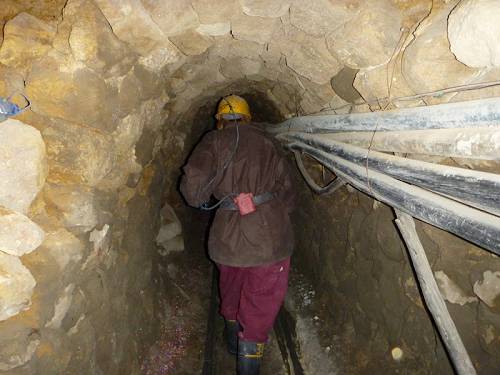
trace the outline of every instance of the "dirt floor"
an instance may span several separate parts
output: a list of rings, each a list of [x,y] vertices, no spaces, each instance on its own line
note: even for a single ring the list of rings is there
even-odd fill
[[[205,248],[206,226],[209,219],[205,214],[190,213],[190,233],[185,235],[186,241],[186,248],[183,252],[170,254],[159,260],[159,274],[166,289],[167,298],[163,303],[165,314],[162,331],[158,340],[149,350],[147,356],[143,362],[142,370],[144,375],[191,374],[201,374],[205,359],[205,349],[207,333],[207,325],[209,314],[213,265],[207,258]],[[223,335],[224,320],[217,312],[214,329],[214,374],[221,375],[236,374],[236,357],[227,352]],[[266,348],[261,375],[271,374],[276,375],[287,374],[287,372],[274,331]]]

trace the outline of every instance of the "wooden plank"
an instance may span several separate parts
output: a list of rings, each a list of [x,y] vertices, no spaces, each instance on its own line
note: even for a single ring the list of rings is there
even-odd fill
[[[362,166],[368,165],[370,168],[398,179],[454,198],[485,211],[500,216],[500,175],[496,174],[436,164],[394,156],[345,144],[331,139],[326,139],[321,135],[313,135],[305,133],[290,133],[282,137],[290,141],[299,141]]]
[[[456,372],[460,375],[472,375],[477,373],[474,368],[456,327],[451,317],[437,285],[423,247],[416,232],[414,220],[411,216],[397,209],[396,210],[397,219],[395,221],[399,229],[406,244],[418,281],[423,297],[437,327],[446,349],[451,359]]]
[[[268,132],[277,133],[292,131],[304,131],[312,133],[366,131],[391,131],[437,129],[484,127],[498,127],[500,123],[500,98],[489,98],[479,100],[400,109],[395,110],[341,115],[316,115],[295,117],[285,121],[277,126],[268,128]]]
[[[500,218],[467,206],[463,204],[393,178],[371,169],[363,167],[300,142],[296,142],[288,146],[292,149],[300,150],[310,155],[330,169],[339,177],[355,187],[383,202],[428,223],[450,232],[500,256]]]

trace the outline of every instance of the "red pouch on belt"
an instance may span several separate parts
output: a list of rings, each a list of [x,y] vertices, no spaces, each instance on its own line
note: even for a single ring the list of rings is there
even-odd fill
[[[234,202],[237,206],[241,215],[243,216],[252,213],[256,211],[256,207],[254,202],[253,199],[253,194],[251,193],[240,193],[235,199],[234,197]]]

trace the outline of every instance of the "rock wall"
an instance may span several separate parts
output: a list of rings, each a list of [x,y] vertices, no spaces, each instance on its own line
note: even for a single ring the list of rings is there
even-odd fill
[[[0,122],[0,155],[0,374],[53,374],[76,373],[100,374],[139,373],[142,351],[154,338],[159,321],[167,315],[158,305],[162,293],[154,279],[158,228],[169,220],[159,212],[167,203],[178,211],[181,203],[175,189],[180,166],[194,140],[211,125],[205,120],[220,96],[235,91],[269,104],[255,109],[277,108],[274,120],[315,112],[348,113],[498,96],[498,87],[401,101],[400,97],[464,84],[499,79],[496,4],[490,0],[397,0],[367,1],[237,0],[147,1],[125,0],[4,1],[0,10],[0,97],[23,93],[31,101],[31,107],[13,120]],[[341,191],[329,198],[312,198],[304,185],[301,209],[297,212],[299,241],[295,264],[311,273],[318,285],[325,285],[322,297],[331,308],[333,332],[345,341],[345,361],[367,371],[406,368],[421,372],[452,371],[426,314],[389,209],[356,192]],[[435,272],[473,360],[482,373],[494,373],[500,366],[494,354],[499,349],[498,258],[423,224],[419,226]],[[432,160],[498,172],[498,165],[466,160]],[[183,244],[177,219],[175,237],[158,241],[170,249]],[[403,349],[403,360],[394,363],[389,354],[394,346]],[[12,99],[24,106],[20,95]],[[184,224],[190,221],[177,212]]]

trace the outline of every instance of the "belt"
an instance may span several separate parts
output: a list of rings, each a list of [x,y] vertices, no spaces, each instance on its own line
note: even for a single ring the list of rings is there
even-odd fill
[[[275,198],[275,194],[270,192],[267,192],[253,197],[253,201],[256,207],[257,206],[258,206],[270,201]],[[234,203],[232,199],[226,199],[221,203],[220,208],[226,210],[237,211],[239,210],[238,206]]]

